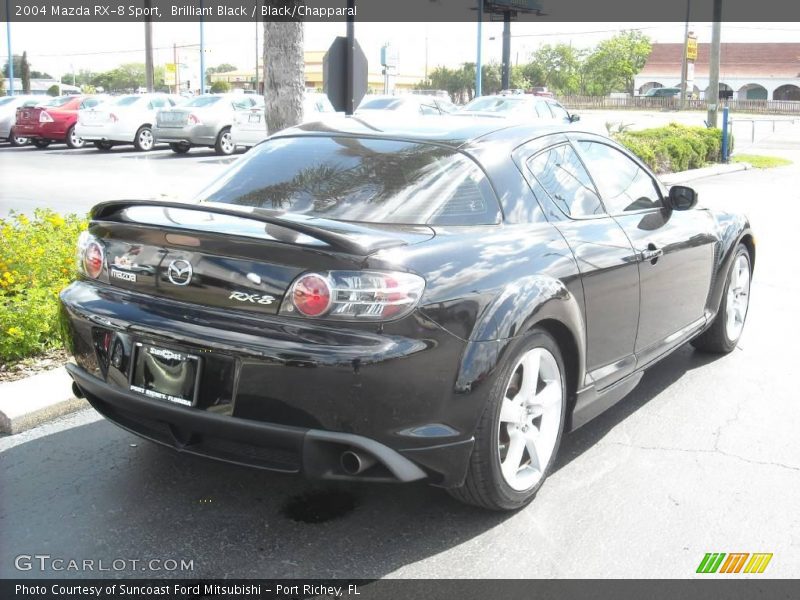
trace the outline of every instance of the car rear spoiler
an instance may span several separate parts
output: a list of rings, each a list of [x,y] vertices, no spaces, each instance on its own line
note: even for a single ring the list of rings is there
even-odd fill
[[[412,242],[408,237],[417,237],[423,233],[426,238],[434,236],[433,230],[427,226],[369,225],[325,219],[296,214],[279,213],[255,207],[207,203],[149,200],[116,200],[99,203],[92,208],[90,216],[93,221],[112,221],[114,216],[129,208],[137,206],[180,209],[224,215],[247,219],[277,226],[305,235],[324,243],[332,249],[344,253],[364,256],[381,249],[405,245]],[[175,226],[181,229],[187,228]]]

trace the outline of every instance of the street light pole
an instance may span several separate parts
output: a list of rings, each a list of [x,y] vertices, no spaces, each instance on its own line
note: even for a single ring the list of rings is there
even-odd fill
[[[9,1],[6,0],[5,5],[6,3],[7,27],[7,47],[8,53],[9,75],[9,95],[14,95],[14,64],[12,51],[11,32],[11,25],[9,5]]]
[[[150,16],[151,0],[145,0],[145,8],[146,6],[148,16],[145,16],[145,59],[146,87],[148,92],[152,93],[154,90],[154,71],[153,58],[152,35],[152,21]]]

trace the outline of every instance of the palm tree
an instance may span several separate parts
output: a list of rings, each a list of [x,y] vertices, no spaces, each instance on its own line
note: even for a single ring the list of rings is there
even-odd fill
[[[266,122],[268,134],[298,124],[302,119],[303,94],[305,86],[304,67],[304,52],[303,47],[304,37],[303,22],[282,22],[264,21],[264,81]],[[291,10],[291,5],[300,5],[300,0],[278,0],[273,3],[277,6],[286,6]],[[273,4],[272,0],[268,0],[265,4]]]

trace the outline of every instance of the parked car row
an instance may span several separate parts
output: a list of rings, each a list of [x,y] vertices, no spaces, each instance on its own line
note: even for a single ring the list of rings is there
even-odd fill
[[[82,148],[90,141],[99,151],[107,151],[118,145],[133,145],[137,151],[148,152],[158,144],[167,144],[174,153],[184,154],[194,147],[213,148],[218,155],[230,155],[239,147],[249,148],[267,138],[267,130],[263,97],[253,94],[205,94],[189,98],[161,93],[146,93],[120,96],[94,95],[61,96],[44,101],[34,96],[17,96],[0,99],[0,140],[7,140],[16,146],[29,142],[39,148],[45,148],[54,142],[66,143],[69,148]],[[356,111],[357,117],[386,112],[400,117],[456,115],[466,117],[484,116],[525,121],[533,119],[569,123],[579,120],[552,98],[539,95],[503,93],[477,98],[461,108],[439,95],[367,96]],[[307,92],[304,101],[304,120],[318,120],[336,112],[327,97],[321,93]]]

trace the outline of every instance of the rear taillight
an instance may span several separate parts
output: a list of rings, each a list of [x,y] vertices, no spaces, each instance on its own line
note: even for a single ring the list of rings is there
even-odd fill
[[[78,264],[83,274],[93,279],[97,279],[102,272],[104,264],[104,249],[102,243],[92,235],[87,232],[83,232],[79,237],[78,246]]]
[[[323,276],[315,274],[307,274],[300,277],[292,287],[291,298],[292,304],[296,310],[304,316],[315,317],[322,315],[328,310],[331,304],[332,294],[332,288],[328,280]]]
[[[109,120],[114,123],[115,123],[118,121],[118,117],[113,113],[109,113]]]
[[[193,125],[202,125],[202,122],[199,117],[191,113],[188,117],[188,122]]]
[[[41,111],[39,115],[39,122],[42,123],[54,122],[54,119],[45,111]]]
[[[366,271],[331,271],[320,273],[307,273],[299,277],[291,287],[281,307],[281,313],[309,317],[351,321],[396,319],[406,315],[414,309],[424,291],[425,283],[421,277],[409,273]]]

